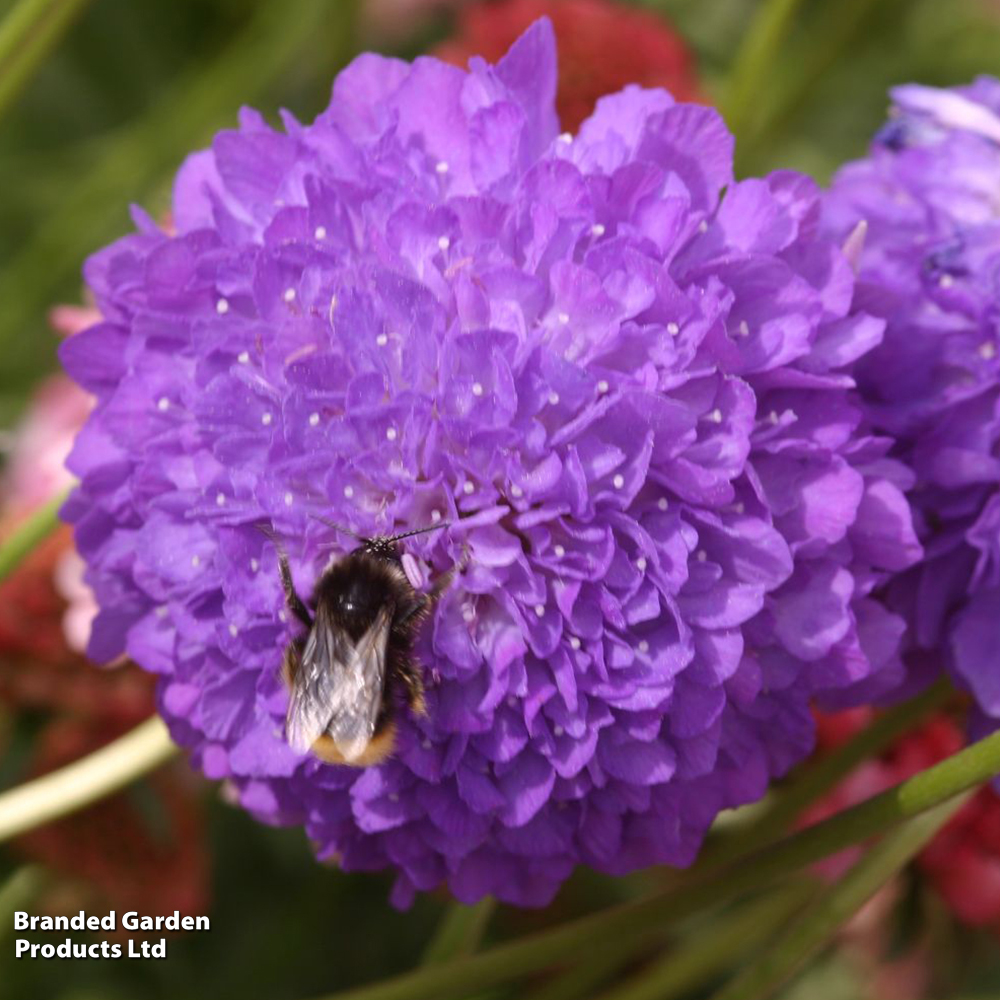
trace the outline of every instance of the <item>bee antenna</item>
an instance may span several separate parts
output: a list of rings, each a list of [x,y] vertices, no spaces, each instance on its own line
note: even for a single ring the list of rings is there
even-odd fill
[[[434,524],[395,535],[386,540],[389,542],[396,542],[403,539],[417,535],[449,527],[451,522],[440,521]]]
[[[345,526],[316,514],[309,514],[309,517],[326,525],[361,542],[368,541],[365,537],[359,535]]]

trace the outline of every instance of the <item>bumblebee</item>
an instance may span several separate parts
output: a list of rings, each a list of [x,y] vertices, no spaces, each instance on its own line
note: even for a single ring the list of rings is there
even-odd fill
[[[356,537],[361,544],[342,558],[333,560],[319,576],[308,604],[296,593],[286,555],[272,534],[278,553],[280,575],[288,609],[307,631],[287,646],[281,671],[290,690],[285,739],[299,753],[311,752],[325,762],[360,767],[374,766],[387,758],[394,749],[396,730],[395,713],[401,702],[417,715],[425,714],[422,673],[411,652],[418,628],[453,579],[455,568],[442,575],[427,593],[416,590],[404,572],[398,542],[414,535],[449,526],[444,523],[391,536]]]

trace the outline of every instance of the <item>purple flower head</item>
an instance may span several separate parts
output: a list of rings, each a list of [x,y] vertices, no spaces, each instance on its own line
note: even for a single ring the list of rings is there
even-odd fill
[[[845,167],[836,178],[824,207],[826,225],[837,236],[850,231],[861,219],[867,222],[867,238],[859,255],[858,306],[888,321],[883,342],[856,363],[854,370],[874,427],[899,439],[893,454],[911,466],[918,482],[910,497],[927,558],[892,583],[889,600],[911,623],[908,655],[918,675],[940,670],[944,660],[960,685],[972,692],[980,709],[994,720],[1000,719],[1000,354],[1000,81],[982,78],[971,86],[947,90],[908,85],[893,90],[894,115],[876,139],[868,158]]]
[[[85,271],[105,320],[64,345],[64,364],[99,400],[70,460],[81,484],[67,508],[102,608],[90,646],[97,659],[126,653],[161,676],[160,706],[172,732],[209,776],[228,779],[244,806],[265,822],[303,824],[320,853],[351,869],[395,869],[397,903],[444,882],[465,902],[489,893],[522,905],[544,905],[578,863],[617,874],[655,863],[689,864],[718,811],[756,799],[812,747],[811,698],[860,698],[898,683],[900,622],[871,597],[876,586],[921,555],[902,493],[911,483],[886,439],[863,436],[845,368],[880,341],[882,322],[852,310],[854,272],[838,245],[818,237],[819,195],[811,181],[790,173],[733,183],[731,138],[716,111],[632,87],[603,100],[577,136],[560,135],[553,108],[555,57],[550,24],[539,21],[495,67],[474,59],[468,73],[425,57],[411,64],[364,54],[337,78],[330,107],[309,127],[284,114],[281,132],[250,111],[182,167],[175,186],[173,235],[137,215],[138,231],[92,257]],[[419,633],[416,650],[426,684],[427,716],[402,715],[395,756],[365,771],[294,754],[282,734],[288,696],[278,668],[294,629],[285,614],[274,547],[254,525],[265,520],[285,542],[301,594],[345,543],[319,516],[371,535],[450,521],[453,527],[406,542],[413,578],[428,581],[470,557]]]

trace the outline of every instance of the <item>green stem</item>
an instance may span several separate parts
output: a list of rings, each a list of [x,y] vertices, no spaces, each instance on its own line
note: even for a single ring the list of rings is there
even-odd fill
[[[799,879],[735,911],[715,918],[707,929],[693,935],[690,943],[669,951],[665,956],[624,985],[601,996],[600,1000],[672,1000],[687,993],[697,986],[717,978],[721,972],[739,961],[768,939],[797,912],[816,891],[816,882],[812,879]]]
[[[169,760],[178,751],[160,717],[153,717],[112,743],[69,765],[0,794],[0,842],[4,841],[85,807],[113,793]]]
[[[809,807],[820,799],[865,760],[875,757],[932,712],[943,708],[955,696],[954,687],[942,679],[914,698],[894,707],[878,717],[866,728],[845,744],[805,768],[788,786],[776,792],[771,802],[757,819],[733,833],[725,832],[722,838],[706,847],[699,859],[699,866],[703,871],[710,865],[722,864],[765,845],[783,834]]]
[[[734,65],[725,89],[721,109],[730,128],[739,141],[750,122],[754,101],[759,102],[766,81],[772,73],[780,50],[786,38],[802,0],[761,0],[734,60]]]
[[[427,967],[376,984],[336,995],[336,1000],[445,1000],[522,978],[556,963],[587,953],[588,949],[619,939],[634,947],[688,916],[767,885],[818,860],[878,834],[988,780],[1000,770],[1000,733],[996,733],[878,796],[760,850],[707,877],[693,876],[671,891],[612,908],[446,964]]]
[[[56,45],[89,0],[21,0],[0,23],[0,117],[8,109],[32,74]]]
[[[952,799],[910,820],[886,836],[815,902],[765,954],[745,968],[732,980],[713,996],[711,1000],[765,1000],[814,954],[819,951],[850,918],[890,879],[912,859],[969,798],[969,793]]]
[[[66,498],[65,493],[49,501],[30,516],[0,547],[0,583],[12,574],[33,549],[56,530],[59,525],[58,512]]]
[[[426,966],[439,964],[458,957],[472,954],[478,949],[496,907],[495,899],[485,898],[471,907],[455,902],[450,905],[441,920],[423,956],[422,964]]]
[[[617,939],[604,944],[589,947],[585,956],[580,957],[528,995],[524,1000],[577,1000],[594,996],[596,989],[605,984],[633,957],[633,950]]]

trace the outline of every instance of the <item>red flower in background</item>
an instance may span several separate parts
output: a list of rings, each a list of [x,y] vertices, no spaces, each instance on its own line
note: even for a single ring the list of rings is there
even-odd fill
[[[972,926],[991,926],[1000,937],[1000,796],[990,784],[981,789],[938,834],[917,858],[917,865],[959,920]],[[903,738],[881,756],[863,763],[823,801],[809,811],[803,819],[810,824],[875,795],[959,751],[967,742],[955,720],[940,714]],[[874,710],[866,708],[817,717],[819,751],[830,750],[849,740],[875,717]]]
[[[465,6],[459,14],[456,35],[438,48],[436,56],[462,66],[475,54],[495,63],[532,22],[545,15],[553,21],[559,49],[559,84],[556,104],[563,128],[573,131],[590,115],[598,98],[632,83],[666,89],[679,101],[700,100],[693,56],[682,38],[661,15],[607,0],[501,0]]]

